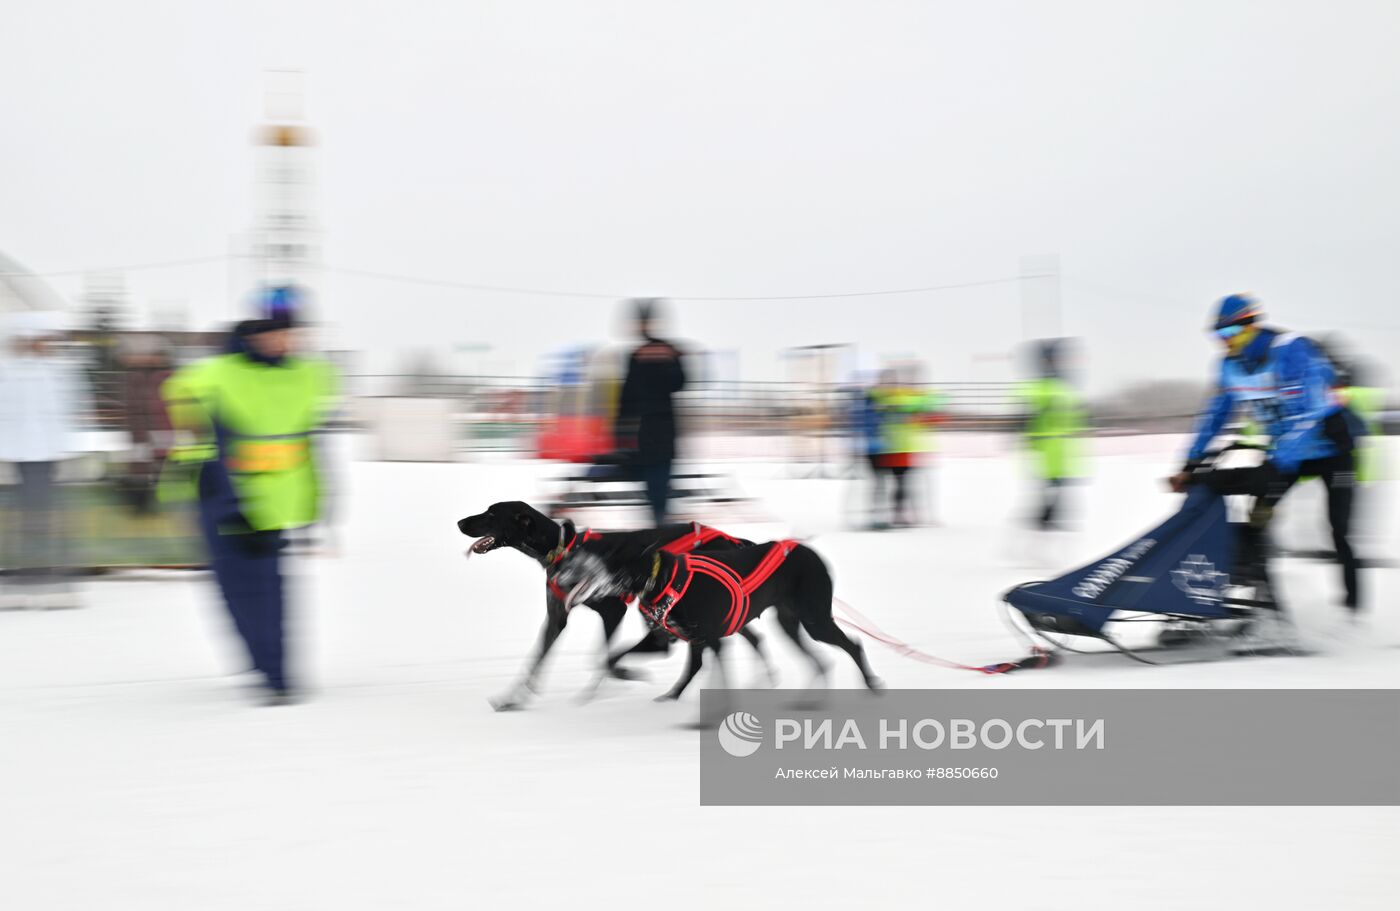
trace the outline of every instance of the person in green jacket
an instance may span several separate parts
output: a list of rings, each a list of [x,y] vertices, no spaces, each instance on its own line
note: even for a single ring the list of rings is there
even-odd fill
[[[1034,469],[1041,483],[1041,501],[1032,523],[1042,529],[1061,528],[1064,489],[1082,474],[1080,440],[1086,425],[1084,408],[1077,392],[1065,378],[1062,340],[1046,340],[1037,346],[1038,378],[1022,383],[1019,394],[1025,408],[1024,439],[1033,457]]]
[[[263,677],[268,705],[291,702],[295,693],[286,669],[284,590],[281,567],[284,531],[312,524],[319,516],[321,489],[313,451],[313,432],[321,423],[333,395],[334,378],[328,364],[294,355],[292,322],[286,314],[238,324],[228,352],[180,368],[161,389],[180,439],[171,458],[194,469],[201,529],[209,550],[211,568],[235,627],[246,646],[254,669]]]
[[[893,480],[893,498],[888,523],[877,520],[872,524],[878,529],[893,526],[911,526],[915,524],[915,511],[910,501],[911,474],[920,468],[927,453],[933,449],[932,426],[938,420],[942,402],[940,396],[900,382],[895,370],[886,368],[881,375],[880,382],[869,393],[877,419],[878,451],[870,456],[876,472],[875,496],[878,501],[881,494],[880,473],[888,474]],[[878,517],[882,511],[880,502],[873,503],[872,515]]]
[[[1355,453],[1356,467],[1356,479],[1359,484],[1366,484],[1380,479],[1381,475],[1378,441],[1383,436],[1379,418],[1385,403],[1385,393],[1383,389],[1369,384],[1362,378],[1363,374],[1360,366],[1354,365],[1340,377],[1342,381],[1335,390],[1339,401],[1353,413],[1365,427],[1367,433],[1358,440]]]

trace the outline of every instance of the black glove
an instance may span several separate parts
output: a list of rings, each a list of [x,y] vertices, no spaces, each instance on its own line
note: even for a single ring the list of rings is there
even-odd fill
[[[1195,475],[1203,464],[1201,460],[1193,459],[1188,459],[1178,473],[1166,479],[1167,483],[1171,490],[1177,493],[1184,493],[1188,486],[1195,481]]]

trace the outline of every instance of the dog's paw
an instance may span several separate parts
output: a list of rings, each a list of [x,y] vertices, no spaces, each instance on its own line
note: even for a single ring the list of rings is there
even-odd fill
[[[574,700],[575,704],[581,706],[591,703],[597,695],[603,682],[606,678],[607,674],[599,673],[578,693]]]
[[[669,691],[654,698],[654,702],[661,703],[671,701],[677,701],[681,694],[671,691]]]
[[[513,711],[522,709],[524,705],[523,701],[513,695],[508,696],[494,697],[487,700],[495,712]]]
[[[627,681],[643,681],[648,679],[646,674],[632,669],[614,666],[608,669],[608,675],[616,679]]]

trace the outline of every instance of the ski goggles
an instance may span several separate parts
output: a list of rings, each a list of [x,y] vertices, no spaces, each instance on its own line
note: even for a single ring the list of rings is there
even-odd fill
[[[1237,323],[1216,328],[1213,331],[1218,338],[1225,339],[1233,338],[1243,331],[1244,331],[1245,325],[1241,323]]]

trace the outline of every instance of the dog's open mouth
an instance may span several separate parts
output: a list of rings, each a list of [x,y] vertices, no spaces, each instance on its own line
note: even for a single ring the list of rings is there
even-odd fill
[[[477,554],[483,554],[493,549],[497,546],[496,539],[491,536],[486,536],[477,540],[470,548],[471,552]]]

